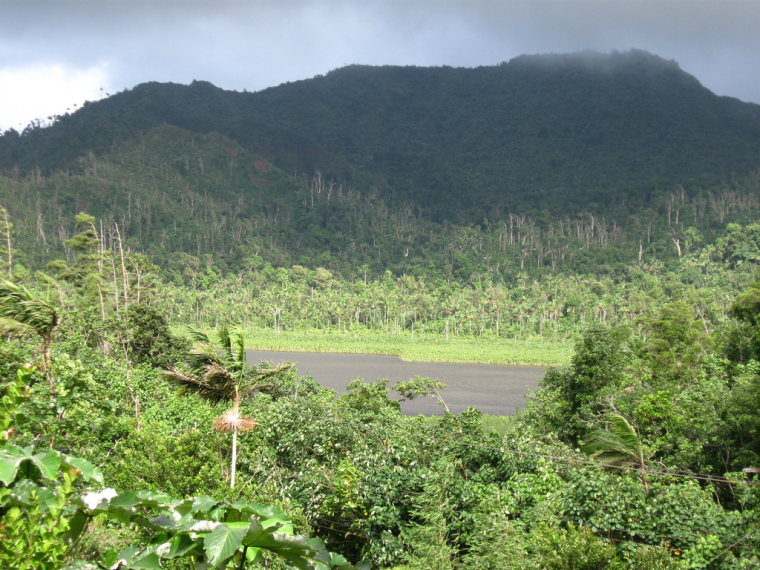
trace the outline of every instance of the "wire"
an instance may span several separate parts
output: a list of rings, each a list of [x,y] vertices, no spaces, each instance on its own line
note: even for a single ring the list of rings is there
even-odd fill
[[[641,468],[603,463],[577,457],[573,458],[557,456],[533,451],[525,451],[503,446],[496,447],[465,441],[453,441],[428,434],[420,440],[438,444],[457,445],[500,453],[531,457],[572,464],[580,464],[594,467],[614,469],[633,472],[640,472]],[[673,477],[720,484],[754,486],[760,485],[760,481],[735,481],[722,477],[718,477],[707,474],[697,474],[646,470],[647,476]],[[329,414],[313,414],[303,410],[290,409],[297,419],[306,418],[330,421],[336,425],[344,425],[349,426],[362,436],[367,436],[369,431],[376,431],[376,425],[361,424]],[[331,523],[329,527],[314,521],[311,526],[329,531],[348,531],[354,536],[368,540],[369,536],[355,528],[352,523],[330,519],[316,513],[316,520]],[[710,562],[719,558],[753,535],[759,528],[755,528],[715,556]],[[388,486],[362,480],[360,485],[384,491],[388,491]],[[630,540],[617,539],[610,537],[602,537],[606,540],[617,542],[637,542],[632,536]],[[280,466],[293,468],[298,466],[278,460]],[[423,492],[408,489],[403,493],[421,495]],[[658,536],[657,540],[674,540],[669,536]],[[258,425],[274,427],[276,425],[262,422]],[[620,532],[628,532],[624,529],[616,529]],[[288,479],[296,479],[299,477],[292,476]],[[381,437],[378,431],[375,435]],[[641,544],[651,544],[648,541]]]
[[[711,563],[720,558],[736,546],[748,538],[760,529],[760,527],[755,527],[735,542],[727,547],[707,562],[705,566],[709,566]]]

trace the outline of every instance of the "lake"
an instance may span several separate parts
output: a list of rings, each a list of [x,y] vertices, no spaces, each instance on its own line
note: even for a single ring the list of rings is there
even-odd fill
[[[361,354],[248,351],[248,360],[255,363],[263,360],[278,363],[293,362],[302,376],[309,375],[323,385],[343,394],[350,381],[358,377],[370,381],[385,378],[391,380],[391,385],[399,381],[405,381],[417,375],[439,379],[448,386],[440,393],[453,413],[459,413],[470,407],[475,407],[488,414],[501,415],[512,414],[525,405],[525,396],[527,392],[535,390],[546,369],[542,367],[428,362],[406,362],[397,357]],[[402,403],[402,411],[408,415],[436,415],[444,412],[435,399],[428,397],[421,397],[411,401]]]

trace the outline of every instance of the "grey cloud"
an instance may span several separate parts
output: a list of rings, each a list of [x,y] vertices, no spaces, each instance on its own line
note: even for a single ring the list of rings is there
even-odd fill
[[[760,64],[755,56],[760,52],[760,2],[753,0],[491,0],[207,0],[5,0],[0,28],[0,66],[39,61],[64,61],[77,67],[109,62],[115,88],[129,87],[141,81],[207,79],[224,87],[254,90],[289,80],[305,78],[349,63],[486,66],[526,53],[641,48],[675,60],[714,91],[760,102]]]

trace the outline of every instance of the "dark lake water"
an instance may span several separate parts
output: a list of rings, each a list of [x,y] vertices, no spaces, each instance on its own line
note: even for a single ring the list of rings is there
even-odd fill
[[[525,394],[536,389],[546,369],[539,367],[446,363],[406,362],[397,357],[359,354],[248,351],[248,359],[254,363],[263,360],[277,363],[294,362],[302,376],[310,375],[321,384],[342,393],[350,381],[358,377],[368,380],[387,378],[393,384],[398,381],[405,381],[417,375],[440,379],[448,386],[441,394],[453,413],[459,413],[469,407],[476,407],[485,413],[498,415],[511,414],[525,405]],[[428,415],[443,414],[442,409],[433,398],[425,397],[402,403],[402,411],[408,415],[424,414]]]

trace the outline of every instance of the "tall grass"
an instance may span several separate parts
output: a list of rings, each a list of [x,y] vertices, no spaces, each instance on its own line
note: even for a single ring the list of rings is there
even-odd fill
[[[410,334],[389,335],[378,333],[363,333],[359,334],[316,331],[303,332],[295,331],[285,331],[275,334],[270,330],[253,329],[245,331],[246,347],[250,349],[303,352],[322,352],[394,355],[408,361],[451,362],[497,364],[559,366],[569,364],[572,355],[573,343],[569,341],[551,340],[539,338],[528,340],[517,340],[481,337],[456,337],[449,340],[431,335],[414,337]]]

